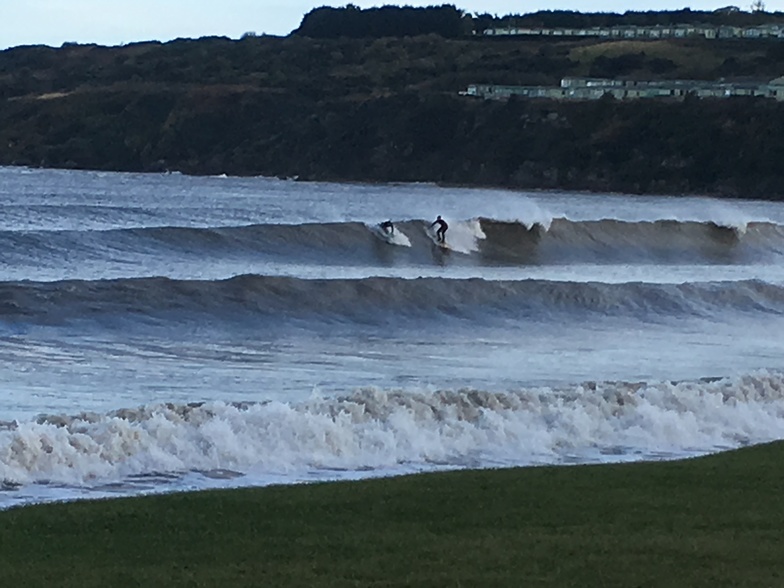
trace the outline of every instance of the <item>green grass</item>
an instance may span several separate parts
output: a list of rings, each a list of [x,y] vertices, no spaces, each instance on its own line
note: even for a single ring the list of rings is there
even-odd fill
[[[693,587],[784,586],[784,444],[778,443],[681,462],[538,468],[440,473],[367,481],[178,494],[128,499],[33,506],[0,512],[0,574],[3,586],[113,587],[132,586],[422,586]]]
[[[644,53],[649,58],[669,59],[676,64],[677,69],[668,73],[663,77],[670,78],[695,78],[700,79],[714,71],[719,67],[725,58],[721,51],[717,51],[715,47],[704,43],[692,43],[689,47],[668,40],[650,41],[629,40],[631,41],[611,41],[575,48],[570,53],[570,58],[582,65],[584,73],[596,59],[601,56],[612,58],[630,54]],[[745,57],[741,53],[740,60]]]

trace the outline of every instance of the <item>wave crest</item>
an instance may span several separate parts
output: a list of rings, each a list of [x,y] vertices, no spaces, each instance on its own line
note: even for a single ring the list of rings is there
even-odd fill
[[[177,258],[199,256],[243,258],[290,263],[313,263],[323,265],[374,265],[392,263],[407,265],[433,265],[433,243],[425,232],[429,222],[421,219],[396,222],[397,245],[402,245],[392,258],[375,226],[356,222],[289,225],[254,225],[238,227],[169,227],[122,229],[106,231],[0,232],[0,242],[7,264],[52,264],[51,260],[67,254],[69,261],[147,255]],[[632,222],[614,220],[574,221],[558,218],[546,224],[498,221],[493,219],[451,220],[447,240],[454,251],[461,253],[467,263],[485,265],[545,265],[575,263],[742,263],[779,260],[784,254],[784,227],[771,223],[749,223],[744,229],[707,222],[676,221]]]

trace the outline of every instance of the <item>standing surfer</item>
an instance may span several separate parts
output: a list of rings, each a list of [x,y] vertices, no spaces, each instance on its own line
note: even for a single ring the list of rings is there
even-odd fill
[[[436,219],[430,226],[430,228],[434,227],[435,225],[439,225],[436,234],[437,238],[440,243],[445,243],[445,234],[448,229],[448,225],[439,214]]]

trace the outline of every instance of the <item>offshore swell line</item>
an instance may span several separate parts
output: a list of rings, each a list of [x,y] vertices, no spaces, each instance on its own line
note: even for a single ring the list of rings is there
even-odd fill
[[[784,310],[784,286],[754,280],[676,284],[573,282],[528,279],[513,281],[507,280],[420,278],[307,279],[245,275],[223,280],[178,280],[162,277],[103,280],[70,280],[54,282],[0,282],[0,321],[9,324],[57,324],[119,316],[130,321],[151,318],[164,321],[202,314],[230,322],[238,320],[278,321],[296,317],[329,321],[385,322],[392,316],[426,319],[448,316],[481,320],[495,315],[511,318],[606,315],[641,318],[728,315],[735,312],[783,314]]]

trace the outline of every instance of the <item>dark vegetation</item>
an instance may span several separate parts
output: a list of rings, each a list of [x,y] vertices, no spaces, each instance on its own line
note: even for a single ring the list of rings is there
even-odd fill
[[[452,5],[445,5],[438,7],[423,8],[386,6],[364,10],[350,4],[343,8],[320,7],[306,14],[295,34],[317,38],[356,38],[400,36],[416,36],[428,34],[437,34],[447,38],[460,37],[472,31],[472,19]]]
[[[702,11],[693,11],[688,8],[669,11],[628,11],[622,14],[614,13],[584,13],[564,10],[542,11],[527,14],[498,17],[487,14],[479,15],[474,18],[476,31],[488,28],[512,26],[525,26],[555,28],[560,27],[605,27],[618,26],[701,25],[746,27],[772,23],[784,24],[784,12],[747,12],[731,7],[710,12]]]
[[[5,586],[76,588],[157,586],[176,587],[346,587],[488,587],[626,588],[631,587],[747,588],[781,586],[784,573],[781,532],[784,521],[782,446],[781,442],[703,458],[675,462],[593,466],[569,466],[429,474],[364,481],[176,494],[128,499],[32,506],[0,512],[0,564]]]
[[[58,49],[41,46],[20,47],[0,52],[0,164],[138,171],[176,170],[196,174],[255,174],[330,180],[367,181],[433,181],[446,183],[666,193],[707,193],[751,197],[784,198],[784,133],[784,101],[750,99],[621,102],[612,100],[572,103],[537,100],[483,101],[457,94],[473,83],[557,85],[564,76],[592,76],[640,79],[771,79],[784,74],[784,41],[714,40],[605,41],[597,39],[491,39],[473,35],[454,36],[454,26],[473,27],[477,20],[449,6],[430,9],[397,9],[400,19],[383,17],[389,28],[371,29],[372,18],[388,9],[317,9],[306,16],[299,30],[287,38],[249,35],[238,41],[221,38],[138,43],[115,48],[69,44]],[[338,38],[320,38],[315,31],[343,15],[346,33]],[[357,37],[350,18],[368,18],[365,36]]]

